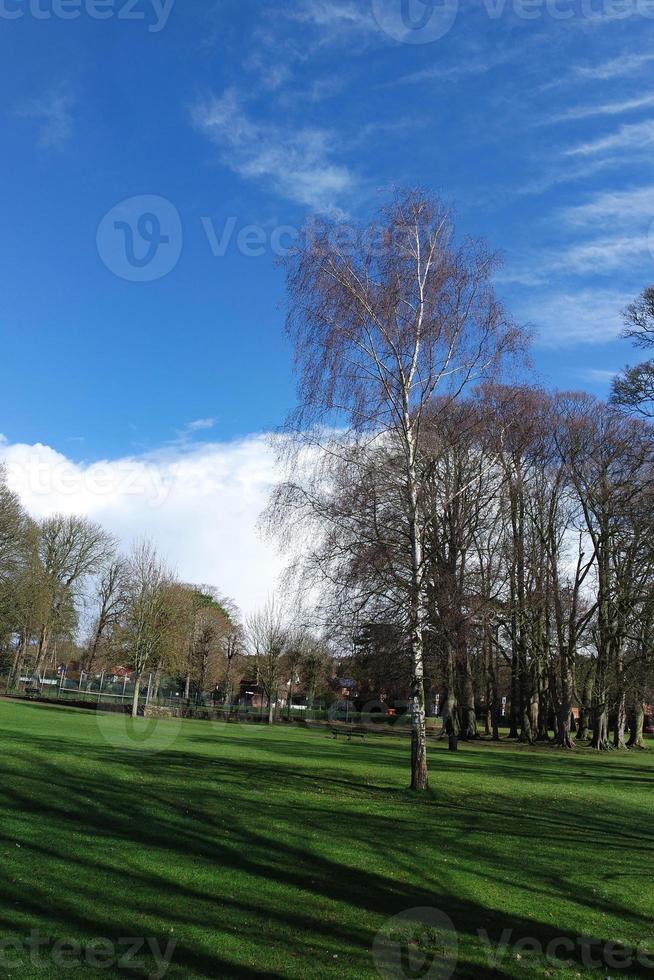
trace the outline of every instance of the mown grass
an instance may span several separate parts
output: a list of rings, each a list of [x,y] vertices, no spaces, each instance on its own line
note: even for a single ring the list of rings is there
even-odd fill
[[[63,976],[46,947],[36,961],[25,945],[33,929],[53,941],[69,937],[87,949],[96,938],[153,937],[164,945],[176,941],[169,977],[377,977],[371,951],[373,938],[388,917],[417,906],[446,911],[456,926],[460,948],[455,977],[592,976],[650,976],[654,970],[641,963],[593,970],[585,965],[577,939],[583,934],[632,947],[654,948],[654,902],[651,822],[654,773],[650,752],[595,754],[587,749],[565,754],[548,747],[530,749],[510,744],[466,744],[455,754],[436,741],[431,745],[431,790],[424,798],[407,791],[407,740],[375,735],[361,744],[327,739],[324,730],[185,722],[160,722],[154,732],[143,719],[131,730],[122,716],[0,701],[0,933],[24,946],[2,973],[14,977]],[[544,947],[558,936],[576,944],[568,965],[513,946],[517,940],[534,939]],[[152,975],[157,964],[144,958],[140,968],[69,966],[64,975]],[[485,936],[497,943],[504,929],[509,948],[492,966]]]

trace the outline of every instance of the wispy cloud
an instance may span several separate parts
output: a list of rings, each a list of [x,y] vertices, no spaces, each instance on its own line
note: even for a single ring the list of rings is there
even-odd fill
[[[581,155],[577,164],[572,164],[569,158],[563,163],[558,161],[548,169],[538,173],[523,184],[515,188],[516,195],[540,195],[558,186],[578,182],[587,184],[589,177],[604,171],[609,171],[624,164],[624,160],[618,152],[604,157],[599,156],[592,160],[587,158],[581,159]]]
[[[608,116],[617,115],[654,106],[654,93],[651,92],[638,97],[620,101],[607,102],[594,105],[574,107],[564,112],[547,117],[539,121],[539,125],[545,125],[563,122],[574,121],[601,116]]]
[[[531,299],[517,309],[521,320],[526,320],[536,328],[537,343],[544,347],[560,347],[576,344],[603,344],[618,338],[622,329],[622,311],[634,297],[614,290],[585,289],[578,291],[553,294],[549,291]]]
[[[289,199],[318,211],[339,210],[344,195],[353,190],[355,179],[348,167],[335,163],[331,158],[336,139],[331,131],[315,127],[282,126],[266,121],[258,121],[247,113],[236,90],[232,87],[219,97],[211,98],[195,106],[192,111],[194,126],[221,149],[221,162],[245,179],[268,181],[278,193]]]
[[[582,380],[606,386],[610,385],[613,380],[619,372],[615,370],[595,368],[586,367],[581,369],[576,372],[576,376]]]
[[[60,148],[71,138],[73,130],[73,110],[76,100],[72,93],[65,87],[58,90],[48,93],[19,107],[17,114],[25,118],[30,118],[38,121],[40,125],[38,139],[38,145],[44,148]]]
[[[305,0],[295,7],[288,5],[283,12],[283,16],[294,21],[312,25],[319,28],[327,34],[326,39],[332,40],[345,34],[357,34],[380,33],[373,19],[368,5],[352,0]]]
[[[194,432],[212,429],[215,425],[215,418],[202,418],[189,422],[186,427],[189,431]]]
[[[514,60],[517,56],[515,51],[505,50],[499,53],[491,53],[483,49],[476,48],[463,51],[453,63],[439,63],[399,77],[389,84],[389,86],[419,84],[431,81],[456,81],[462,78],[483,75],[495,68]]]
[[[292,77],[292,66],[295,58],[289,58],[285,61],[280,56],[280,51],[277,52],[277,57],[273,59],[267,56],[267,51],[254,49],[244,60],[243,65],[246,70],[254,74],[262,88],[271,91],[276,91],[283,87]]]
[[[176,430],[176,436],[171,445],[179,448],[192,444],[194,436],[199,433],[208,431],[214,428],[216,423],[214,418],[208,417],[190,421],[181,428]]]
[[[637,262],[642,262],[643,266],[651,263],[651,255],[648,249],[648,240],[646,234],[630,235],[610,236],[572,245],[559,251],[556,259],[550,263],[550,270],[578,275],[607,273],[631,266]]]
[[[599,276],[620,271],[633,273],[639,269],[645,278],[651,273],[653,261],[646,229],[641,233],[622,233],[604,236],[584,241],[564,242],[556,246],[533,251],[523,256],[522,262],[514,267],[509,266],[496,277],[499,283],[528,288],[536,288],[553,284],[558,277],[570,277]]]
[[[624,54],[606,61],[589,65],[579,65],[574,68],[572,74],[580,79],[595,80],[611,80],[615,78],[627,76],[638,72],[649,65],[654,59],[654,54]]]
[[[612,227],[648,223],[654,220],[654,184],[645,186],[619,190],[601,191],[582,204],[569,206],[560,210],[559,215],[567,224],[576,227],[588,227],[599,226],[604,227],[609,223]]]
[[[616,131],[605,136],[589,141],[580,144],[567,150],[566,155],[571,156],[588,156],[601,153],[608,150],[640,150],[651,146],[654,141],[654,120],[648,120],[644,122],[623,125]]]

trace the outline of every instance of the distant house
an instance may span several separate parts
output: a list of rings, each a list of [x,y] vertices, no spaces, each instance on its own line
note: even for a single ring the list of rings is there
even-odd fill
[[[265,703],[265,695],[262,687],[257,682],[245,680],[240,683],[239,699],[239,704],[243,706],[255,708],[262,708]]]
[[[344,698],[353,699],[359,696],[358,686],[355,680],[351,678],[334,678],[331,684],[331,686],[338,698]]]

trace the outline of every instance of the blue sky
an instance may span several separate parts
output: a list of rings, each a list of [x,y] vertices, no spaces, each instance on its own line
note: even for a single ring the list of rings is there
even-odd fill
[[[506,255],[498,285],[517,318],[536,327],[535,368],[544,383],[606,391],[607,376],[629,357],[628,346],[615,341],[621,306],[654,278],[647,234],[654,215],[654,57],[651,53],[654,3],[612,0],[542,2],[497,0],[431,10],[420,0],[410,0],[409,15],[432,14],[424,29],[401,32],[400,0],[289,0],[283,4],[225,0],[214,5],[184,0],[163,11],[158,0],[104,0],[102,20],[89,0],[64,0],[73,19],[62,19],[55,0],[2,0],[0,74],[4,136],[0,324],[3,364],[0,429],[10,441],[45,442],[81,460],[151,450],[180,439],[231,439],[275,426],[293,401],[288,351],[281,337],[283,281],[268,238],[280,225],[298,226],[309,211],[334,209],[353,218],[370,216],[393,185],[419,184],[455,202],[460,232],[483,235]],[[98,224],[120,201],[141,196],[165,197],[179,214],[181,254],[170,272],[155,281],[129,282],[106,267],[96,243]],[[250,224],[260,227],[267,242],[257,257],[242,254],[235,236]],[[211,229],[219,240],[229,218],[236,230],[223,257],[212,254]],[[437,16],[452,20],[450,30],[432,41]],[[187,429],[190,422],[211,419],[216,425]]]

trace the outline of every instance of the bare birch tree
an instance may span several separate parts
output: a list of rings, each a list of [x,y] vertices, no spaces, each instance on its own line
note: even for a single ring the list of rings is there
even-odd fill
[[[287,648],[288,633],[278,604],[271,598],[266,605],[249,616],[246,623],[247,642],[255,659],[258,682],[265,694],[267,701],[268,715],[268,725],[273,723],[275,706],[279,693],[283,672],[284,658]]]
[[[501,366],[502,360],[519,346],[519,336],[493,292],[491,278],[498,261],[479,241],[455,245],[451,216],[445,207],[415,192],[400,197],[382,212],[380,225],[343,234],[337,226],[314,227],[287,262],[289,306],[287,329],[295,348],[299,403],[286,428],[301,468],[302,450],[308,447],[350,466],[371,470],[366,446],[392,446],[397,523],[392,534],[404,542],[402,561],[385,569],[402,601],[406,632],[411,651],[410,695],[412,720],[411,786],[418,791],[427,788],[423,639],[426,623],[424,532],[425,518],[422,502],[421,429],[426,408],[438,394],[445,404]],[[277,494],[273,510],[279,518],[312,505],[312,488],[303,485],[298,468]]]
[[[148,669],[153,670],[158,667],[166,641],[167,632],[170,628],[172,605],[168,594],[173,581],[171,573],[162,561],[151,543],[141,542],[135,546],[129,560],[129,596],[126,608],[125,627],[125,637],[132,661],[135,677],[132,711],[132,716],[136,717],[138,713],[140,690],[143,675]]]

